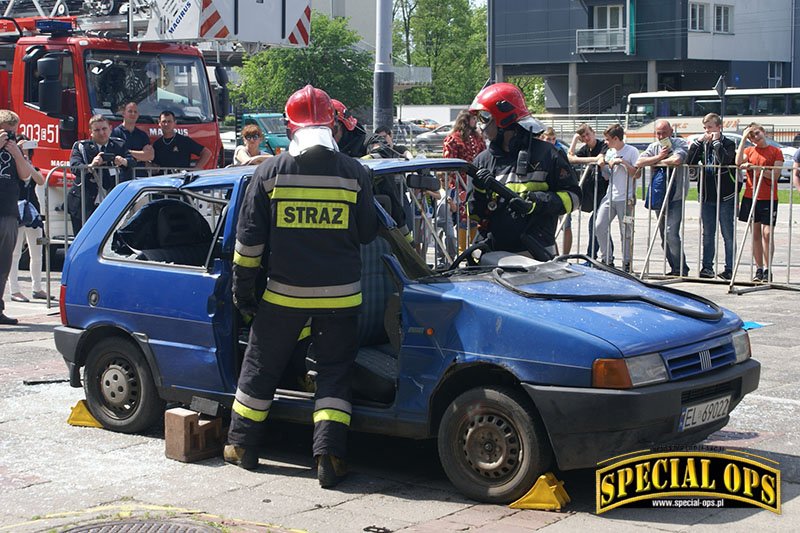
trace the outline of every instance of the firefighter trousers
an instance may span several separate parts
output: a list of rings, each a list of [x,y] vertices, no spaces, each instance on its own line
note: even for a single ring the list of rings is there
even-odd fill
[[[251,328],[248,346],[245,352],[233,407],[228,438],[229,443],[247,447],[259,447],[264,443],[265,424],[277,385],[291,357],[299,336],[311,315],[299,313],[262,301]],[[346,314],[314,315],[311,324],[311,336],[317,364],[316,390],[314,411],[313,456],[328,454],[343,458],[346,453],[346,439],[352,410],[351,395],[352,369],[358,349],[357,327],[358,316],[352,309]]]

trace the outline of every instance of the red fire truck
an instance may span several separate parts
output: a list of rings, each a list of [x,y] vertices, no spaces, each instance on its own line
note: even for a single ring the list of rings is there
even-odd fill
[[[121,122],[119,106],[128,101],[137,101],[141,115],[138,126],[154,140],[162,134],[157,121],[162,110],[175,112],[179,132],[190,137],[211,150],[214,156],[209,162],[210,167],[215,166],[221,146],[216,109],[202,53],[194,46],[161,42],[130,43],[127,39],[114,37],[105,26],[104,35],[95,30],[101,19],[79,23],[76,17],[43,18],[0,19],[0,106],[14,111],[21,117],[19,131],[38,143],[32,162],[46,174],[55,167],[47,186],[49,227],[51,242],[63,241],[70,231],[64,224],[64,172],[56,168],[68,164],[72,145],[77,140],[89,138],[88,120],[94,114],[106,116],[113,126]],[[67,186],[72,176],[67,174]]]

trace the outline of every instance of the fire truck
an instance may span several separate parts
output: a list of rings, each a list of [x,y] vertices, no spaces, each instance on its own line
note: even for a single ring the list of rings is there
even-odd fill
[[[33,159],[34,165],[50,176],[45,191],[40,186],[41,203],[48,225],[50,243],[66,243],[70,238],[70,226],[64,213],[64,197],[73,176],[62,168],[68,164],[74,141],[89,138],[88,120],[96,113],[107,117],[113,127],[121,122],[120,106],[129,101],[137,101],[140,115],[138,126],[150,136],[151,142],[162,134],[158,125],[159,114],[165,110],[173,111],[177,120],[177,130],[210,149],[213,155],[207,166],[215,167],[221,148],[218,120],[226,107],[225,72],[218,66],[216,72],[217,82],[223,86],[219,101],[214,97],[202,52],[190,43],[218,41],[294,46],[308,45],[310,22],[310,2],[286,2],[246,0],[236,2],[155,0],[151,2],[130,1],[117,15],[102,16],[28,17],[0,17],[0,106],[14,111],[21,117],[19,131],[38,143]],[[276,27],[265,31],[265,24],[257,25],[253,20],[267,20]]]

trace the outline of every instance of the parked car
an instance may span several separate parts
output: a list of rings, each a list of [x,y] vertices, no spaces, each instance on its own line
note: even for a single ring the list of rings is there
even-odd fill
[[[738,316],[700,297],[669,287],[649,284],[595,262],[595,268],[558,261],[539,263],[529,258],[494,252],[484,253],[476,266],[461,267],[476,260],[465,252],[448,271],[433,271],[421,260],[382,208],[380,237],[363,249],[362,291],[364,302],[359,320],[360,348],[354,369],[352,430],[416,439],[437,438],[441,464],[452,483],[470,499],[503,504],[523,496],[541,474],[556,465],[564,470],[595,467],[600,460],[661,444],[698,442],[727,424],[730,412],[759,384],[760,363],[751,358],[749,339]],[[55,342],[68,367],[70,385],[84,388],[89,411],[106,429],[138,433],[161,421],[165,401],[217,416],[231,408],[249,328],[232,304],[231,276],[238,212],[254,167],[236,167],[123,182],[112,190],[86,223],[69,249],[62,276],[59,302],[62,325],[55,330]],[[314,407],[313,393],[303,378],[313,361],[313,346],[303,345],[287,370],[270,412],[270,418],[310,424]],[[435,173],[466,169],[464,160],[420,159],[363,161],[377,175],[403,176],[409,188],[438,190]]]
[[[792,171],[795,153],[798,148],[784,145],[767,137],[767,143],[780,149],[784,158],[779,182],[787,182],[791,181]],[[742,135],[738,133],[724,132],[724,135],[735,142],[737,149],[742,140]],[[696,181],[697,177],[697,167],[689,169],[689,176],[691,181]],[[703,134],[696,134],[687,138],[687,142],[691,143],[696,139],[702,137]],[[747,146],[753,144],[747,139]]]
[[[392,132],[393,142],[396,144],[400,144],[408,146],[414,146],[416,137],[430,131],[410,122],[396,122],[392,128]]]
[[[223,157],[222,166],[226,166],[232,164],[234,152],[239,140],[235,131],[225,131],[220,134],[223,152],[222,157]]]
[[[264,137],[259,146],[261,150],[271,154],[275,154],[288,148],[290,142],[287,133],[285,119],[283,113],[244,113],[242,119],[243,125],[255,124],[262,130]]]
[[[437,128],[440,124],[436,121],[432,119],[414,119],[410,121],[408,121],[414,124],[428,130],[433,130]]]
[[[431,153],[441,154],[444,140],[451,131],[453,127],[453,122],[439,126],[432,131],[418,135],[415,141],[415,148],[418,152],[430,154]]]

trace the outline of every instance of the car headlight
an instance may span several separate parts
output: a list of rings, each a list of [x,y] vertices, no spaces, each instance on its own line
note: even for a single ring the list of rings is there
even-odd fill
[[[748,331],[744,330],[741,330],[732,334],[731,338],[736,358],[735,363],[737,364],[745,361],[751,357],[751,350]]]
[[[656,353],[621,359],[598,359],[594,361],[592,371],[592,383],[594,387],[605,388],[630,388],[668,381],[668,374],[661,355]]]

